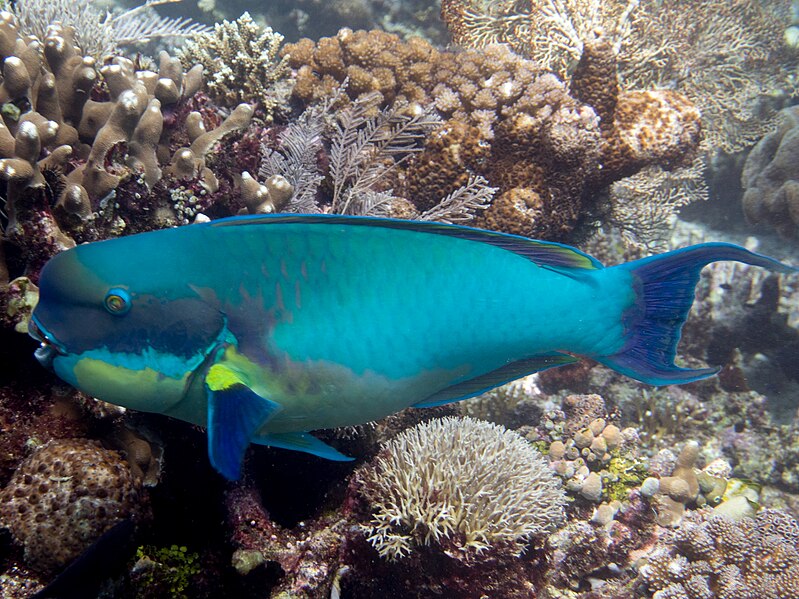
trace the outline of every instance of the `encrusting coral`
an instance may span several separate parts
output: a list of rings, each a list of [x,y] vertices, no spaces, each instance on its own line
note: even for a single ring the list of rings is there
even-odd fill
[[[522,437],[500,426],[467,418],[443,418],[418,425],[403,432],[387,443],[373,464],[360,472],[362,492],[372,506],[373,516],[366,528],[369,540],[383,557],[397,559],[409,554],[418,545],[438,545],[444,552],[467,559],[489,549],[519,553],[531,538],[551,532],[563,518],[564,495],[559,482],[540,455]]]
[[[24,547],[26,563],[46,572],[59,569],[75,558],[104,532],[119,521],[135,517],[141,512],[140,487],[126,463],[117,452],[107,450],[94,442],[81,439],[51,441],[38,449],[18,467],[9,483],[0,493],[0,523],[11,531],[14,537]]]

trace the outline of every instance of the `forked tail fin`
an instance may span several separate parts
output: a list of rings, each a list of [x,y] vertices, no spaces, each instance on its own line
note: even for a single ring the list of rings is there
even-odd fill
[[[664,385],[686,383],[702,379],[717,373],[720,368],[687,369],[676,366],[674,360],[682,328],[693,302],[700,272],[704,266],[717,261],[736,261],[784,273],[798,273],[799,269],[786,265],[766,256],[756,254],[736,245],[725,243],[704,243],[613,267],[628,270],[632,275],[637,301],[623,315],[627,338],[624,347],[613,355],[595,358],[602,363],[628,376],[652,385]]]

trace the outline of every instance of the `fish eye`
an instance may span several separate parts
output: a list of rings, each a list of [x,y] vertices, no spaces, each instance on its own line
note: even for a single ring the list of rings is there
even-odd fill
[[[111,288],[107,293],[104,300],[104,306],[108,312],[114,315],[124,315],[131,309],[131,301],[129,293],[125,290],[120,288]]]

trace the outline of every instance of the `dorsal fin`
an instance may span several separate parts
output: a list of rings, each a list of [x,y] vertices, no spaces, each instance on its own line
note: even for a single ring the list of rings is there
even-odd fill
[[[559,271],[566,269],[594,270],[603,268],[602,264],[593,257],[567,245],[530,239],[524,237],[463,226],[425,221],[414,221],[371,217],[317,214],[311,215],[298,215],[276,214],[274,215],[249,215],[232,217],[214,221],[203,226],[220,227],[265,224],[273,225],[286,224],[315,224],[375,227],[394,229],[446,236],[489,244],[510,251],[526,258],[540,266]]]

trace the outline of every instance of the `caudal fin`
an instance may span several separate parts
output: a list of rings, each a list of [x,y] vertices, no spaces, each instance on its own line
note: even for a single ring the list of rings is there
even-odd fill
[[[768,257],[754,253],[736,245],[724,243],[705,243],[613,267],[629,270],[632,275],[637,301],[623,316],[627,339],[622,350],[613,355],[596,358],[602,363],[628,376],[653,385],[664,385],[686,383],[702,379],[717,373],[719,368],[687,369],[676,366],[674,360],[683,325],[694,300],[696,286],[702,267],[717,261],[736,261],[784,273],[797,273],[799,270]]]

